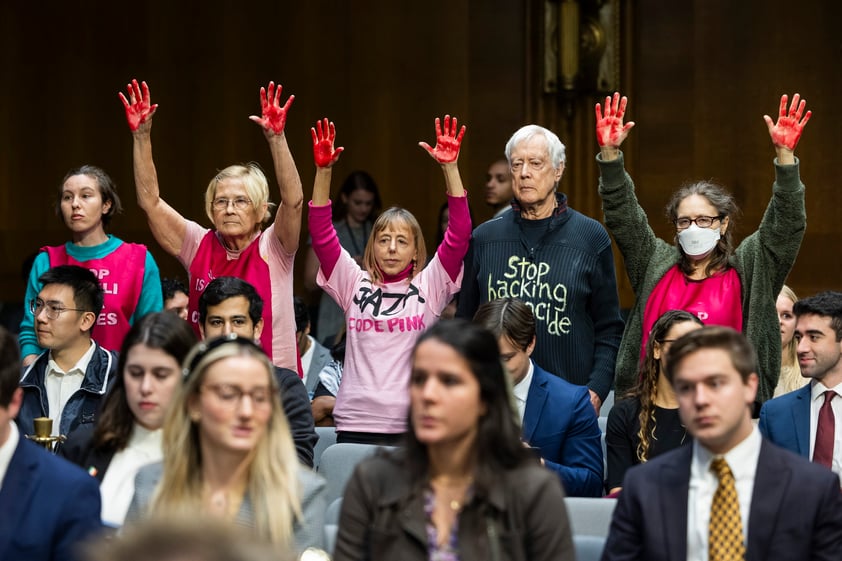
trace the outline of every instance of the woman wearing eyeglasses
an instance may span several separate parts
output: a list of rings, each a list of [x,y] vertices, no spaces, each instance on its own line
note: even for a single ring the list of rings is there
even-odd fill
[[[71,240],[63,245],[43,247],[33,262],[26,289],[25,302],[30,302],[37,296],[43,285],[37,279],[52,267],[63,265],[78,265],[94,271],[103,287],[105,294],[103,308],[98,314],[93,336],[97,343],[108,350],[117,351],[133,323],[148,313],[162,310],[163,302],[159,269],[153,257],[144,245],[128,243],[106,232],[112,218],[123,209],[113,180],[103,169],[89,164],[69,171],[61,182],[54,210],[71,232]],[[33,313],[27,309],[22,319],[19,338],[24,366],[31,364],[43,350],[38,344]]]
[[[187,375],[165,419],[163,430],[163,462],[142,468],[137,476],[135,494],[127,516],[127,523],[142,516],[159,517],[192,517],[210,515],[251,528],[257,538],[301,551],[309,547],[322,547],[325,501],[324,479],[300,465],[281,404],[273,366],[255,341],[231,335],[200,343],[185,360]]]
[[[161,437],[163,422],[182,379],[181,363],[197,341],[196,335],[185,321],[172,313],[158,312],[143,317],[128,333],[121,349],[114,383],[103,403],[96,424],[82,424],[59,449],[58,453],[83,468],[100,482],[102,499],[102,520],[108,526],[121,527],[133,494],[135,474],[144,465],[160,461],[162,457]]]
[[[695,314],[707,325],[725,325],[744,332],[757,350],[760,379],[756,405],[771,398],[780,372],[781,343],[775,301],[799,250],[806,223],[804,187],[799,178],[799,161],[793,153],[811,113],[805,110],[806,102],[796,93],[787,112],[788,96],[782,96],[777,121],[764,117],[776,153],[775,166],[776,176],[771,199],[758,229],[735,247],[733,239],[734,221],[738,210],[733,196],[722,187],[709,180],[684,185],[672,197],[665,212],[675,228],[675,244],[656,237],[634,193],[634,184],[626,171],[620,146],[635,123],[623,123],[627,100],[616,93],[596,108],[596,133],[600,148],[597,159],[600,169],[599,193],[602,198],[606,225],[614,236],[623,255],[626,268],[636,299],[627,321],[616,364],[615,389],[621,397],[634,386],[638,375],[637,365],[646,347],[648,335],[657,319],[669,309],[682,309]]]
[[[268,182],[257,164],[233,165],[225,168],[212,178],[205,193],[205,209],[214,229],[207,229],[181,215],[160,196],[158,178],[152,156],[151,135],[152,118],[158,106],[152,104],[149,89],[144,81],[140,86],[135,79],[128,87],[128,98],[121,93],[128,124],[133,136],[133,161],[138,203],[145,213],[154,237],[164,250],[178,259],[189,273],[189,291],[188,318],[198,334],[198,300],[206,285],[217,276],[232,276],[241,278],[254,286],[264,301],[262,345],[276,366],[297,370],[293,305],[293,260],[298,247],[303,197],[301,183],[284,134],[286,118],[294,96],[290,96],[284,106],[280,105],[281,87],[270,83],[267,91],[261,87],[262,117],[249,117],[262,127],[270,149],[280,190],[280,201],[273,223],[262,229],[271,219]]]

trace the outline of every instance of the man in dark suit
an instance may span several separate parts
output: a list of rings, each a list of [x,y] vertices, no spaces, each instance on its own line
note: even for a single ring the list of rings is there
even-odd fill
[[[601,433],[587,387],[574,385],[542,369],[529,358],[536,346],[536,331],[534,315],[528,305],[516,298],[503,298],[481,304],[473,320],[497,336],[502,358],[514,386],[514,395],[522,423],[523,440],[538,452],[545,466],[558,474],[568,496],[601,497],[603,488],[603,459],[601,443]]]
[[[319,381],[319,374],[322,370],[332,359],[331,352],[310,335],[311,327],[310,316],[306,305],[302,299],[296,296],[294,300],[294,309],[296,329],[296,342],[303,372],[303,380],[311,401]]]
[[[751,408],[757,391],[756,354],[744,335],[725,327],[707,327],[689,333],[673,343],[668,354],[666,373],[676,392],[682,421],[694,438],[694,443],[660,456],[627,471],[602,560],[672,560],[743,559],[747,561],[802,560],[838,560],[842,549],[842,497],[836,475],[764,440],[751,421]]]
[[[263,326],[262,313],[264,302],[253,286],[240,278],[223,276],[216,278],[209,283],[199,299],[199,327],[203,340],[232,333],[259,341]],[[276,367],[275,372],[281,392],[281,402],[288,421],[299,460],[308,467],[313,467],[314,447],[318,439],[315,428],[310,401],[307,391],[297,373],[289,369]]]
[[[761,409],[759,427],[762,434],[772,442],[801,456],[828,467],[838,474],[842,474],[842,446],[833,446],[842,432],[842,292],[825,292],[799,301],[792,307],[796,317],[795,338],[802,375],[811,379],[811,383],[800,389],[766,402]],[[823,437],[828,426],[830,430],[826,442]]]
[[[78,467],[54,456],[22,436],[13,420],[21,407],[23,392],[17,385],[21,366],[17,342],[5,329],[0,328],[0,559],[34,561],[73,560],[78,558],[75,552],[76,546],[100,529],[101,500],[97,482]]]

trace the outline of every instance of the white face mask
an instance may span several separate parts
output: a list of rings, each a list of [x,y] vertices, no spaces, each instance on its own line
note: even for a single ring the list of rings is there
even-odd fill
[[[681,247],[685,254],[691,257],[701,257],[713,250],[721,236],[719,229],[701,228],[692,223],[688,228],[678,233],[678,240]]]

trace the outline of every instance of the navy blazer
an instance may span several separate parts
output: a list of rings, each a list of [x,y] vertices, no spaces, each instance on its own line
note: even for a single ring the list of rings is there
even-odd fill
[[[575,385],[545,371],[533,362],[534,370],[533,377],[528,391],[523,421],[523,437],[526,442],[540,450],[546,466],[558,474],[568,496],[598,497],[602,495],[604,466],[601,442],[601,433],[587,387]]]
[[[807,384],[801,388],[765,402],[760,410],[759,428],[763,436],[775,444],[810,460],[810,405],[812,384]],[[837,422],[838,428],[841,423]]]
[[[0,489],[0,559],[7,560],[48,561],[66,561],[80,558],[74,553],[76,545],[101,530],[101,501],[97,481],[75,465],[53,455],[21,435]]]
[[[807,560],[824,561],[839,560],[842,549],[842,498],[838,477],[826,468],[808,461],[763,439],[760,449],[749,516],[746,561]],[[688,492],[693,446],[683,446],[633,467],[627,472],[613,517],[602,561],[662,561],[687,559]]]

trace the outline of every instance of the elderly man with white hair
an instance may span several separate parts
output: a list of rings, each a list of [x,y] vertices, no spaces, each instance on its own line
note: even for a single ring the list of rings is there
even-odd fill
[[[507,143],[505,152],[513,175],[513,211],[491,220],[476,228],[466,260],[464,276],[457,315],[470,319],[481,303],[503,297],[518,297],[531,307],[536,318],[537,344],[533,358],[542,368],[578,385],[586,385],[590,391],[591,401],[597,413],[612,386],[616,356],[623,330],[623,322],[620,316],[614,263],[610,239],[602,224],[568,207],[567,196],[556,191],[564,170],[565,147],[554,133],[538,125],[527,125],[518,130]]]

